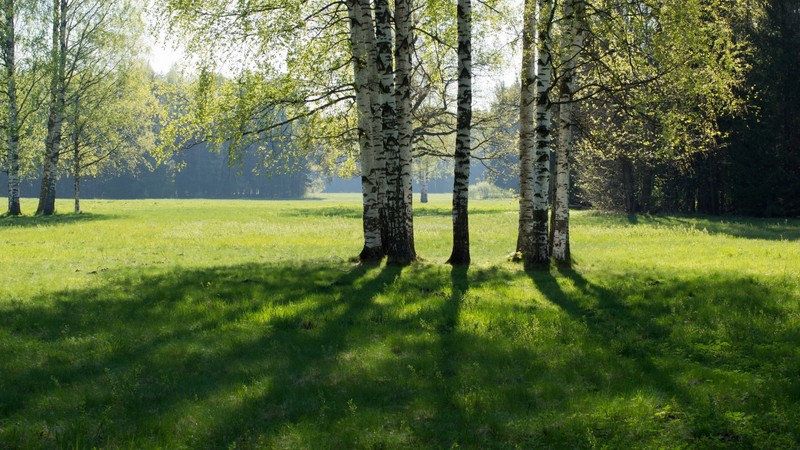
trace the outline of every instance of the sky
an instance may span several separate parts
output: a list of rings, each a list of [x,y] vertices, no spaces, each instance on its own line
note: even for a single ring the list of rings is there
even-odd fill
[[[155,72],[161,74],[165,74],[171,69],[174,64],[183,62],[185,56],[184,52],[174,40],[166,38],[161,32],[159,37],[151,35],[146,38],[147,43],[150,48],[149,63]]]

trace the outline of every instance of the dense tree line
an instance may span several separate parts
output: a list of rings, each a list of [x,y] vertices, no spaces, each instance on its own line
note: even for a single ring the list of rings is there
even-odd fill
[[[266,170],[264,162],[265,153],[255,146],[246,149],[238,161],[232,162],[225,151],[220,152],[205,144],[199,144],[181,153],[159,163],[151,156],[144,156],[143,160],[133,167],[127,167],[122,171],[104,171],[83,182],[81,191],[85,197],[113,199],[161,198],[279,199],[301,198],[306,194],[311,176],[305,166],[305,160],[294,159],[290,154],[285,157],[292,162],[285,171]],[[56,187],[59,192],[72,192],[74,180],[69,177],[61,177]],[[21,182],[22,191],[34,192],[37,187],[37,179],[32,179]],[[279,142],[273,142],[273,150],[278,151]]]
[[[800,2],[772,0],[765,2],[681,2],[676,7],[683,15],[670,14],[662,4],[642,2],[628,4],[642,20],[629,20],[624,31],[638,38],[645,53],[623,56],[637,62],[626,72],[619,72],[619,65],[591,67],[591,77],[601,82],[628,85],[623,89],[610,90],[581,104],[580,122],[584,139],[576,157],[579,196],[594,207],[635,213],[660,211],[767,216],[796,216],[800,213],[798,176],[800,172],[800,155],[798,95],[800,91]],[[600,41],[593,56],[614,50]],[[622,16],[636,17],[621,11]]]

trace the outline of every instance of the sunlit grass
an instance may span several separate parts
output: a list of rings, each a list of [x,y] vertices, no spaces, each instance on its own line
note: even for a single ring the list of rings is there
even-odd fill
[[[624,216],[575,211],[573,222],[574,269],[528,272],[506,260],[516,240],[516,203],[511,200],[471,202],[472,253],[476,264],[467,270],[443,265],[450,251],[449,198],[434,195],[430,204],[416,206],[417,251],[424,260],[407,268],[362,267],[350,262],[360,250],[359,196],[338,195],[316,200],[278,202],[154,200],[85,202],[86,215],[0,218],[0,448],[452,448],[798,448],[800,440],[800,274],[800,222],[683,216]],[[23,210],[32,211],[35,203],[26,200]]]

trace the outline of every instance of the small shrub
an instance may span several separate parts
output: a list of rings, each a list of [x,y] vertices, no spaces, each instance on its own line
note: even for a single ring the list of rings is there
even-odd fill
[[[469,198],[475,200],[495,199],[506,198],[511,198],[515,196],[513,190],[504,190],[493,184],[486,181],[481,181],[469,187]]]

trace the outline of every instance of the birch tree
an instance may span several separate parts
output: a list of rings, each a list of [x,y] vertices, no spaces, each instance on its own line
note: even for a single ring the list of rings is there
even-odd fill
[[[381,261],[383,254],[380,213],[380,189],[377,164],[378,144],[383,145],[378,126],[379,120],[374,115],[378,112],[373,109],[373,104],[379,104],[373,97],[376,86],[374,82],[377,75],[375,58],[376,52],[374,48],[373,23],[368,3],[360,0],[347,0],[347,6],[350,23],[350,39],[352,54],[355,92],[358,115],[358,136],[361,158],[361,172],[363,203],[363,216],[364,246],[359,258],[363,262]]]
[[[6,126],[8,181],[8,214],[14,216],[21,215],[20,198],[20,165],[19,144],[20,138],[19,115],[17,92],[16,57],[16,28],[15,23],[16,15],[15,0],[3,0],[3,31],[2,54],[6,80],[6,98],[8,115]]]
[[[42,179],[37,214],[50,215],[55,212],[56,184],[59,177],[59,161],[63,153],[68,151],[63,145],[63,136],[69,92],[77,92],[78,74],[92,67],[98,67],[101,71],[113,66],[117,58],[134,56],[135,40],[139,38],[138,31],[131,28],[131,24],[139,23],[138,12],[128,0],[53,0],[50,10],[51,18],[51,42],[49,68],[49,92],[47,122],[47,134],[45,140]],[[126,47],[119,44],[120,36],[131,30],[134,34],[125,37]],[[95,83],[103,78],[97,77]]]
[[[533,168],[533,193],[531,251],[526,254],[525,258],[528,263],[543,264],[549,262],[548,227],[548,205],[550,182],[551,135],[551,117],[552,113],[550,97],[552,70],[552,40],[551,27],[556,7],[548,0],[539,0],[539,21],[545,20],[538,28],[537,61],[536,140]]]
[[[201,56],[205,64],[213,64],[219,54],[231,51],[245,55],[234,64],[234,80],[249,79],[247,91],[233,90],[228,97],[215,92],[206,95],[217,104],[206,109],[210,114],[190,125],[200,139],[211,139],[221,144],[231,139],[244,143],[257,141],[260,134],[274,127],[302,119],[306,126],[294,128],[300,139],[318,143],[306,146],[337,153],[319,159],[347,165],[355,153],[362,179],[364,245],[360,256],[363,262],[379,261],[388,249],[389,215],[385,206],[389,201],[392,180],[386,178],[386,166],[392,167],[384,154],[397,153],[398,142],[391,31],[391,17],[387,2],[376,2],[376,19],[368,0],[349,0],[345,2],[276,0],[232,4],[223,0],[201,4],[179,0],[170,0],[164,8],[170,25],[190,31],[190,50]],[[410,177],[400,177],[403,198],[401,208],[404,220],[410,221],[410,207],[405,206],[410,195]],[[241,113],[231,121],[220,118],[226,116],[225,103],[242,104]],[[286,120],[276,121],[269,110],[287,110]],[[244,24],[258,32],[250,33],[243,29]],[[181,134],[177,126],[172,131],[173,137]],[[225,38],[219,43],[220,29]],[[285,61],[284,67],[275,61]]]
[[[46,44],[40,18],[38,4],[32,0],[1,0],[0,5],[0,65],[2,67],[2,95],[4,106],[2,118],[6,148],[2,157],[5,170],[8,176],[8,214],[14,216],[21,214],[20,197],[20,183],[23,176],[30,171],[34,158],[29,155],[36,132],[39,126],[39,114],[45,89],[42,82],[47,73],[42,64],[46,58],[43,51]]]
[[[453,246],[451,255],[448,262],[454,265],[470,263],[468,212],[472,110],[472,52],[471,48],[472,22],[472,13],[471,0],[459,0],[457,7],[458,37],[458,89],[457,112],[457,133],[455,151],[453,203]]]
[[[519,182],[520,188],[518,234],[516,249],[517,255],[527,255],[533,251],[532,241],[533,227],[533,157],[535,146],[535,118],[534,114],[536,101],[536,64],[537,58],[536,37],[538,26],[538,5],[537,0],[525,0],[523,18],[521,79],[520,84],[519,127]]]
[[[376,44],[376,69],[377,73],[381,127],[382,151],[376,160],[380,177],[381,230],[384,254],[389,252],[389,221],[390,217],[389,206],[389,198],[392,189],[396,189],[393,179],[391,184],[388,177],[389,155],[396,155],[398,148],[396,99],[395,99],[392,28],[392,16],[388,0],[375,0]]]
[[[55,204],[58,163],[61,152],[61,145],[63,120],[67,79],[68,24],[69,4],[67,0],[53,0],[52,7],[52,26],[51,43],[49,109],[47,123],[47,136],[45,142],[45,152],[41,186],[36,215],[51,215],[55,213]]]
[[[141,62],[127,61],[116,66],[100,68],[94,67],[77,75],[75,83],[76,89],[68,94],[69,101],[65,113],[67,143],[65,155],[71,168],[74,191],[74,211],[77,215],[81,211],[81,184],[84,179],[94,177],[102,173],[122,173],[131,172],[155,146],[154,125],[160,110],[152,93],[148,70]]]
[[[411,181],[411,165],[413,130],[411,112],[411,50],[412,46],[411,25],[411,0],[395,0],[395,89],[397,133],[397,148],[386,148],[387,166],[386,172],[388,184],[387,199],[388,230],[388,263],[403,265],[408,264],[416,259],[413,228],[413,213]]]
[[[519,129],[520,183],[520,200],[517,247],[516,251],[527,263],[540,265],[549,262],[548,225],[551,143],[551,105],[550,98],[552,67],[552,26],[556,9],[552,0],[526,0],[523,12],[522,63],[520,93]]]
[[[557,148],[555,190],[553,198],[552,258],[558,263],[568,263],[570,259],[569,234],[569,217],[570,155],[574,144],[573,121],[573,112],[578,75],[576,69],[579,58],[582,53],[586,31],[586,0],[567,0],[564,9],[564,20],[570,27],[562,32],[559,84],[558,144]]]

